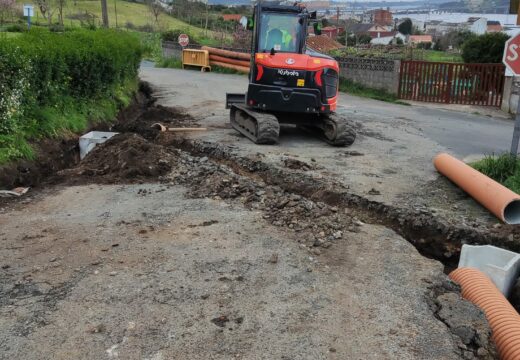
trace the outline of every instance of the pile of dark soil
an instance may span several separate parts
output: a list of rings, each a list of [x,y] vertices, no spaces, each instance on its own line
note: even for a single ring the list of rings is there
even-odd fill
[[[157,105],[147,109],[134,118],[131,116],[123,116],[118,119],[118,123],[112,127],[113,131],[124,133],[131,132],[139,134],[145,138],[151,140],[156,139],[160,131],[151,127],[154,123],[159,123],[163,124],[167,127],[192,127],[195,123],[194,119],[189,115],[175,108]]]
[[[150,142],[139,135],[131,133],[118,134],[106,142],[95,147],[93,151],[89,153],[77,167],[64,171],[60,174],[64,177],[73,177],[87,179],[95,178],[96,182],[113,183],[138,181],[150,178],[157,178],[169,172],[172,166],[176,161],[176,156],[171,152],[167,151],[165,147]]]
[[[0,166],[0,189],[5,189],[9,190],[15,187],[21,186],[26,187],[34,187],[39,185],[49,177],[61,170],[69,167],[79,161],[79,152],[77,135],[73,137],[59,140],[53,139],[42,139],[31,143],[37,155],[36,160],[20,160],[6,165]]]

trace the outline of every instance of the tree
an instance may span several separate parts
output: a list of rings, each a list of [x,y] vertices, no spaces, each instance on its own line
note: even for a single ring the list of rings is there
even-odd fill
[[[362,34],[358,36],[357,39],[358,44],[369,44],[371,42],[372,38],[370,35],[366,34]]]
[[[404,44],[403,40],[399,37],[397,37],[395,42],[397,46],[398,45],[402,45]]]
[[[435,44],[435,49],[445,51],[449,49],[450,47],[454,49],[460,49],[463,43],[472,38],[477,36],[468,30],[455,30],[449,32],[443,36],[436,39]]]
[[[411,19],[407,18],[402,23],[398,25],[398,31],[403,34],[405,35],[409,35],[411,34],[413,29],[413,25]]]
[[[59,24],[62,26],[64,26],[63,13],[63,8],[64,8],[66,4],[66,0],[56,0],[56,3],[58,12],[58,16]]]
[[[109,26],[108,10],[107,5],[107,0],[101,0],[102,19],[103,25],[106,28],[110,27]]]
[[[52,23],[52,18],[55,11],[54,4],[52,4],[51,0],[36,0],[36,3],[43,17],[43,18],[47,20],[49,27]]]
[[[8,17],[12,16],[13,13],[15,8],[15,0],[0,0],[0,25],[3,25],[5,21]]]
[[[153,16],[156,26],[158,23],[158,18],[162,10],[162,6],[161,5],[158,1],[154,0],[147,0],[147,5],[152,16]]]
[[[502,60],[505,43],[509,37],[506,33],[487,33],[482,35],[470,38],[462,46],[462,58],[467,63],[500,63]]]

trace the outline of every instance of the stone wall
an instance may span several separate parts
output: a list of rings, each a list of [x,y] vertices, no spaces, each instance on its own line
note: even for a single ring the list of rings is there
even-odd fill
[[[381,89],[385,90],[393,94],[397,94],[399,82],[400,60],[379,59],[354,57],[345,57],[343,58],[337,58],[340,68],[340,75],[341,77],[355,82],[370,88]]]

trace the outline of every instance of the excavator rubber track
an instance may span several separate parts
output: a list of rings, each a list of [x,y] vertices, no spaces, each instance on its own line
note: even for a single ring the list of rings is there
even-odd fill
[[[317,134],[330,145],[339,147],[343,147],[352,145],[356,138],[356,132],[353,126],[349,123],[347,119],[335,113],[333,113],[326,115],[320,115],[320,118],[316,120],[312,124],[308,124],[301,126],[303,129],[312,134]]]
[[[230,112],[230,120],[232,127],[257,144],[274,144],[278,142],[280,126],[276,116],[268,113],[255,111],[243,105],[232,104]]]

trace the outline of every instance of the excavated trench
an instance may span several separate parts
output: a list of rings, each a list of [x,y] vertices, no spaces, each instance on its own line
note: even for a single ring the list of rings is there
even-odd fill
[[[23,177],[14,175],[3,180],[4,184],[28,186],[62,183],[74,184],[94,182],[109,183],[122,183],[152,181],[176,182],[188,186],[193,197],[214,196],[221,198],[241,198],[246,206],[264,211],[266,220],[278,226],[286,226],[297,231],[309,232],[307,247],[316,253],[333,245],[341,236],[341,231],[358,232],[357,228],[363,223],[381,225],[393,230],[414,246],[423,256],[437,260],[444,264],[446,273],[456,267],[462,243],[491,244],[519,252],[520,246],[506,236],[452,223],[432,213],[427,209],[407,208],[405,203],[399,207],[373,201],[353,193],[345,186],[331,179],[317,178],[298,170],[307,164],[290,164],[284,168],[261,161],[238,156],[227,146],[220,144],[186,139],[177,134],[159,132],[149,127],[152,123],[161,122],[171,126],[186,126],[195,125],[195,121],[188,115],[173,109],[154,105],[149,87],[143,84],[140,92],[131,106],[120,113],[114,126],[97,126],[96,130],[119,131],[121,135],[94,150],[83,162],[79,163],[76,149],[67,142],[68,155],[45,167],[48,171],[38,177],[38,182],[30,181],[31,172],[26,170]],[[450,284],[432,284],[430,302],[433,314],[451,328],[449,322],[439,314],[443,295],[459,291]],[[465,346],[475,354],[482,345],[473,336]],[[283,211],[289,206],[300,209],[302,217],[310,218],[300,223],[294,220],[299,211]],[[312,220],[315,212],[317,218],[327,219],[321,222]],[[230,169],[222,172],[219,168]]]
[[[302,171],[294,171],[309,164],[290,164],[284,168],[261,161],[238,156],[227,145],[186,139],[180,135],[160,132],[151,128],[152,123],[161,122],[169,126],[192,126],[197,124],[191,116],[176,109],[156,106],[149,84],[141,83],[139,92],[131,105],[121,111],[113,125],[97,125],[92,130],[108,130],[123,133],[136,133],[149,143],[136,139],[118,139],[119,146],[97,152],[79,166],[79,152],[77,146],[77,138],[64,140],[42,149],[42,155],[34,162],[23,161],[3,168],[0,186],[7,188],[17,186],[37,186],[41,184],[94,182],[117,183],[149,181],[163,175],[171,169],[172,149],[178,149],[199,157],[206,157],[218,163],[226,165],[238,175],[248,177],[255,181],[261,180],[268,185],[279,187],[288,193],[295,194],[316,202],[321,202],[336,208],[365,223],[382,225],[391,229],[413,244],[422,255],[443,262],[447,272],[456,267],[462,244],[491,244],[511,250],[520,252],[520,243],[514,241],[504,233],[490,231],[452,223],[424,208],[419,209],[402,204],[398,207],[371,200],[353,193],[348,188],[332,179],[314,177]],[[119,162],[107,160],[103,154],[106,150],[116,154]],[[160,160],[151,170],[143,165]],[[103,169],[94,169],[97,162]],[[126,146],[134,150],[124,151]],[[109,168],[116,168],[111,173]]]

